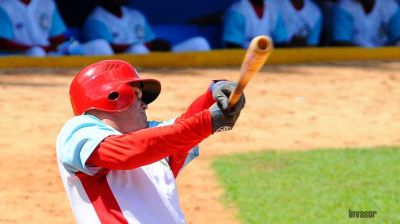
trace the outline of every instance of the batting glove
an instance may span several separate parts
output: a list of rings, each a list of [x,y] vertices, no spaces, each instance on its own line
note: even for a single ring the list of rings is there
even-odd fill
[[[239,100],[236,104],[236,105],[231,108],[228,108],[227,100],[226,98],[226,106],[222,106],[225,105],[225,101],[224,99],[222,103],[217,100],[217,102],[212,105],[209,109],[211,114],[212,122],[212,126],[213,132],[217,132],[231,130],[234,126],[239,116],[242,109],[244,108],[245,104],[245,99],[244,94],[242,94]],[[220,99],[222,98],[217,98]]]
[[[228,81],[224,80],[220,80],[222,81],[216,81],[212,86],[212,95],[214,99],[223,110],[228,110],[228,101],[230,96],[237,86],[237,82]]]

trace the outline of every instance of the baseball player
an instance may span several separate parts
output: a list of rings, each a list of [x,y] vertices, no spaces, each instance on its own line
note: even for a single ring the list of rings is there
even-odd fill
[[[68,40],[66,36],[67,29],[63,20],[53,0],[0,0],[0,55],[21,54],[42,57],[48,54],[55,55],[88,54],[86,55],[108,55],[113,53],[111,48],[107,42],[103,40],[96,40],[82,44],[76,41]]]
[[[106,0],[101,0],[101,6],[97,6],[92,12],[85,22],[83,29],[83,34],[87,40],[91,40],[100,38],[109,42],[113,48],[115,53],[147,54],[151,51],[171,51],[175,52],[190,51],[206,51],[210,50],[210,46],[207,40],[202,37],[194,37],[172,46],[169,42],[161,38],[157,38],[144,14],[135,9],[124,6],[127,0],[116,0],[112,1]]]
[[[353,45],[365,47],[377,47],[387,45],[400,45],[400,13],[399,4],[394,0],[342,0],[337,3],[333,13],[333,28],[331,41],[336,45]]]
[[[272,0],[241,0],[234,3],[227,11],[224,16],[223,33],[223,41],[227,48],[247,48],[251,40],[255,37],[261,35],[266,35],[272,37],[276,46],[285,45],[288,40],[288,34],[281,14],[277,2]]]
[[[310,0],[283,0],[279,2],[280,10],[282,14],[284,23],[288,34],[289,45],[294,47],[301,46],[315,46],[319,44],[320,37],[322,28],[322,15],[320,10],[314,2]]]
[[[215,132],[232,129],[245,103],[243,94],[233,109],[228,109],[228,97],[238,83],[226,81],[213,81],[204,93],[195,100],[181,116],[162,122],[147,121],[146,112],[148,105],[158,97],[161,89],[160,81],[140,78],[136,70],[129,63],[119,60],[106,60],[89,65],[78,73],[73,80],[69,90],[72,108],[75,116],[64,124],[57,138],[57,158],[60,174],[74,215],[78,223],[144,223],[148,224],[169,223],[185,223],[185,219],[180,208],[175,179],[184,166],[198,155],[198,144]]]

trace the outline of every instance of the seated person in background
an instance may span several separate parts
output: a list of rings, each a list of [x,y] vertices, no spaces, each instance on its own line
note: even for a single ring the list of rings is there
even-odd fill
[[[266,35],[272,38],[276,46],[286,46],[288,38],[287,31],[284,24],[283,19],[276,1],[270,0],[241,0],[234,3],[227,11],[224,17],[223,32],[223,41],[226,48],[247,48],[251,40],[255,37],[261,35]]]
[[[95,8],[85,22],[83,29],[83,35],[87,40],[91,40],[100,38],[108,41],[111,45],[115,53],[147,54],[151,51],[171,51],[175,52],[190,51],[206,51],[210,50],[210,46],[207,40],[202,37],[194,37],[173,46],[167,41],[161,38],[157,38],[155,34],[152,30],[146,18],[142,13],[135,9],[129,8],[123,5],[128,1],[124,0],[100,0],[101,5]]]
[[[5,55],[22,54],[30,56],[42,57],[48,54],[53,55],[86,54],[100,55],[107,54],[112,54],[112,50],[108,43],[103,40],[96,40],[89,43],[81,44],[76,41],[69,41],[65,34],[67,30],[66,26],[60,15],[56,5],[53,0],[0,0],[0,55]]]
[[[333,45],[340,46],[350,46],[377,47],[387,45],[396,45],[400,46],[400,13],[399,4],[394,0],[340,0],[334,9],[333,16],[333,28],[331,40]]]
[[[279,1],[284,23],[288,33],[289,46],[295,47],[310,46],[315,46],[319,44],[322,26],[322,15],[320,10],[314,2],[310,0],[282,0]]]
[[[314,1],[318,6],[321,10],[323,19],[321,35],[320,40],[320,46],[328,46],[330,45],[330,41],[332,30],[332,23],[333,23],[332,19],[333,9],[336,3],[336,0],[317,0],[319,1]]]

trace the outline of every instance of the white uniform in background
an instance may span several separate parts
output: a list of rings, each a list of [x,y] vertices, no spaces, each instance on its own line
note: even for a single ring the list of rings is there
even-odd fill
[[[224,18],[223,37],[223,41],[226,42],[236,44],[242,46],[243,48],[247,48],[251,40],[255,37],[261,35],[266,35],[271,37],[275,43],[284,43],[288,41],[287,32],[284,24],[283,19],[276,2],[272,0],[265,0],[264,3],[265,9],[261,18],[259,18],[249,0],[242,0],[234,3],[227,11]]]
[[[304,0],[304,5],[302,9],[298,10],[294,7],[290,0],[279,0],[280,8],[288,35],[288,39],[291,40],[294,36],[298,36],[305,37],[308,45],[318,45],[322,28],[322,16],[321,12],[319,8],[313,1],[309,0]]]
[[[122,17],[118,17],[99,6],[95,8],[87,19],[83,29],[83,35],[89,40],[102,38],[112,44],[127,44],[132,46],[125,53],[131,53],[142,54],[149,53],[149,49],[145,45],[145,43],[156,39],[156,35],[152,30],[145,16],[138,10],[122,6]],[[189,51],[207,51],[211,49],[208,42],[204,37],[194,37],[172,46],[172,51],[176,52]],[[171,32],[175,32],[172,29]]]
[[[350,42],[357,45],[367,47],[373,47],[382,46],[388,44],[392,44],[400,40],[400,13],[399,4],[393,0],[376,0],[373,8],[370,13],[366,14],[361,4],[354,0],[342,0],[338,2],[333,14],[333,26],[332,41],[341,42],[339,41]]]
[[[28,5],[18,0],[0,0],[0,37],[9,40],[28,45],[33,45],[46,46],[50,45],[49,38],[55,37],[65,33],[67,28],[53,0],[32,0]],[[95,40],[95,41],[76,45],[74,51],[78,54],[112,54],[111,46],[103,40]],[[45,56],[46,52],[40,47],[33,47],[27,51],[26,54],[32,56]],[[71,52],[53,52],[54,54],[59,55],[65,53],[73,53]],[[10,54],[11,52],[0,51],[0,54]]]

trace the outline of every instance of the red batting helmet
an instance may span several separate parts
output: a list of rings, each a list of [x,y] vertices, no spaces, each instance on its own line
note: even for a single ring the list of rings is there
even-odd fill
[[[80,115],[91,109],[96,109],[109,112],[120,112],[126,110],[134,101],[135,93],[130,83],[139,83],[143,93],[142,100],[144,103],[149,104],[157,98],[161,90],[161,85],[159,81],[154,79],[141,79],[132,65],[127,62],[120,60],[103,60],[90,65],[81,70],[75,77],[72,82],[69,90],[71,103],[75,115]]]

